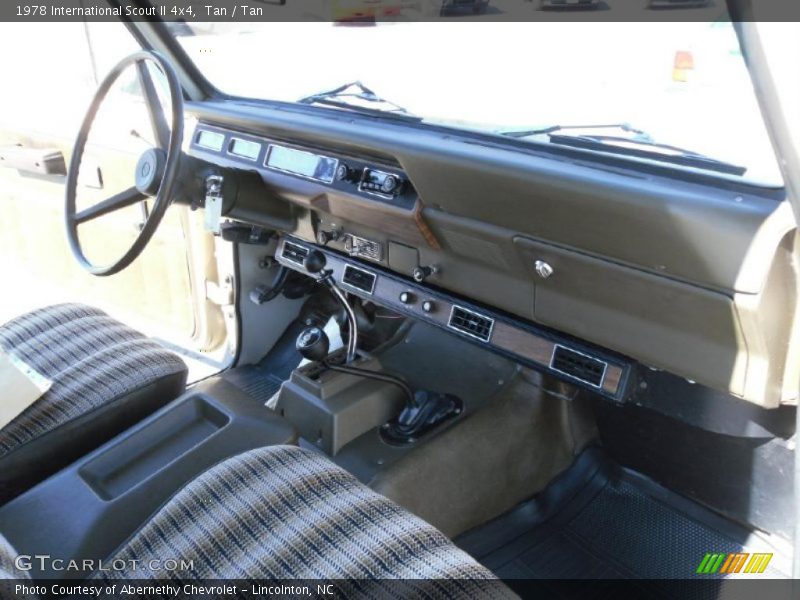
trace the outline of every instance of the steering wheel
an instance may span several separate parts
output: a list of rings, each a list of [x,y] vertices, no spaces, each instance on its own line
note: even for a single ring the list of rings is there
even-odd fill
[[[154,51],[139,51],[125,58],[116,65],[99,86],[79,131],[74,147],[67,176],[65,205],[67,235],[73,255],[86,270],[97,276],[108,276],[123,270],[140,255],[158,227],[171,201],[179,169],[183,136],[184,111],[182,91],[176,72],[164,57]],[[156,146],[143,152],[136,165],[134,175],[135,185],[76,213],[76,199],[78,175],[89,133],[99,109],[110,89],[125,69],[135,64],[139,84],[144,96]],[[134,242],[116,262],[101,266],[93,264],[85,255],[77,232],[80,225],[112,212],[148,199],[155,198],[152,207]],[[167,122],[147,63],[154,63],[166,77],[171,98],[171,124]]]

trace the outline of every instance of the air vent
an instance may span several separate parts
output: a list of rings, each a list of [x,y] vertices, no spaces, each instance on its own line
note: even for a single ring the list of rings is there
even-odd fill
[[[579,352],[570,349],[557,344],[554,349],[550,365],[552,369],[597,388],[601,387],[608,363]]]
[[[365,270],[360,269],[348,264],[345,267],[342,279],[342,283],[353,288],[360,290],[368,294],[372,294],[374,289],[376,278],[375,274]]]
[[[448,323],[448,327],[455,330],[485,342],[490,340],[494,323],[493,319],[456,305],[454,305],[452,309]]]
[[[285,259],[300,265],[304,265],[304,262],[307,257],[309,252],[308,249],[300,245],[285,240],[282,252],[282,257]]]

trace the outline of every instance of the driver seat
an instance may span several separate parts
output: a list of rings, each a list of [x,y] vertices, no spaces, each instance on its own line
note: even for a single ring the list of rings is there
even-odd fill
[[[6,353],[12,353],[53,382],[50,389],[0,430],[0,503],[8,501],[129,427],[182,393],[186,385],[187,368],[181,358],[98,309],[80,304],[61,304],[26,313],[0,327],[0,346]]]

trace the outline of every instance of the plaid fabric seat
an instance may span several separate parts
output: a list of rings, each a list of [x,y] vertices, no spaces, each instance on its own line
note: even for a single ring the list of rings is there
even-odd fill
[[[447,598],[502,597],[513,595],[487,570],[454,545],[443,533],[365,486],[321,454],[296,447],[278,446],[253,450],[227,460],[210,469],[179,492],[110,559],[144,566],[136,571],[108,571],[97,575],[108,583],[115,579],[328,579],[381,580],[367,586],[341,582],[348,596],[377,596],[382,591],[396,594],[399,589],[383,580],[404,579],[410,587],[401,597],[413,596]],[[193,563],[192,571],[147,570],[150,560],[174,556]]]
[[[16,552],[4,537],[0,533],[0,579],[29,579],[28,574],[24,571],[17,570],[15,564]]]
[[[178,356],[95,308],[77,304],[62,304],[34,311],[17,318],[0,327],[0,348],[17,356],[53,382],[52,388],[0,430],[0,499],[19,490],[19,477],[30,477],[24,471],[42,469],[53,472],[68,462],[100,444],[181,393],[185,385],[187,368]]]

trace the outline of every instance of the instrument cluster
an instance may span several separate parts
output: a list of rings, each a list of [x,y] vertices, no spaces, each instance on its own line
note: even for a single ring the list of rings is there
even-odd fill
[[[191,141],[192,154],[216,160],[222,158],[244,168],[283,174],[294,177],[398,207],[412,210],[417,200],[417,195],[406,175],[398,168],[391,165],[377,164],[335,152],[299,146],[295,144],[234,131],[201,122],[196,130]]]

